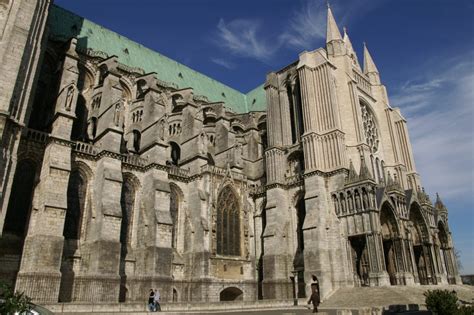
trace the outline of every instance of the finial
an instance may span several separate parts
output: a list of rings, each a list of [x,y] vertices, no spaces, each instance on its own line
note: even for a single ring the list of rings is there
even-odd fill
[[[345,26],[343,26],[343,31],[347,36],[347,27]]]
[[[330,5],[329,0],[327,0],[326,3],[328,9],[330,9]]]

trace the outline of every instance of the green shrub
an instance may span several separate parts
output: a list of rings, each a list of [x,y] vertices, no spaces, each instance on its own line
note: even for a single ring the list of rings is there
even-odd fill
[[[429,290],[424,293],[427,309],[438,315],[457,315],[457,301],[458,299],[455,291],[442,290],[436,289],[438,290]]]
[[[459,315],[473,315],[474,313],[474,306],[466,306],[464,305],[459,308],[456,314]]]
[[[25,312],[31,309],[31,305],[30,303],[31,299],[22,293],[14,292],[12,288],[8,285],[6,283],[0,282],[0,314],[12,314],[15,312]]]

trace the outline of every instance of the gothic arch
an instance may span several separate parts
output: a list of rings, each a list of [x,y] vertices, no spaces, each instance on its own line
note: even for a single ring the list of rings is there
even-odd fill
[[[54,113],[56,97],[60,94],[58,93],[59,85],[59,77],[56,71],[58,58],[51,50],[47,50],[42,64],[40,70],[36,89],[34,93],[33,105],[29,116],[28,127],[34,129],[49,132],[51,127],[50,123]]]
[[[0,248],[0,257],[8,256],[9,263],[0,263],[0,272],[1,278],[14,287],[22,256],[24,240],[28,229],[35,186],[37,182],[38,173],[38,164],[30,159],[20,159],[16,167],[9,201],[7,209],[3,228],[2,241]]]
[[[88,187],[89,177],[82,167],[73,167],[69,176],[67,192],[67,205],[66,216],[64,225],[63,234],[66,240],[79,240],[83,234],[82,232],[83,220],[85,214],[85,210],[88,192]]]
[[[413,257],[413,270],[415,270],[415,280],[421,284],[430,284],[436,280],[432,277],[433,273],[432,249],[430,242],[429,228],[422,212],[421,206],[417,202],[413,202],[410,206],[408,215],[409,219],[408,229],[410,233],[411,249]]]
[[[234,287],[228,287],[224,289],[219,293],[219,301],[232,301],[243,300],[243,292],[240,288]]]
[[[423,214],[421,206],[416,202],[413,202],[410,206],[408,215],[409,219],[413,224],[413,228],[417,230],[421,237],[420,241],[426,243],[430,242],[430,239],[429,226]]]
[[[395,210],[393,206],[387,201],[382,204],[380,212],[380,225],[382,237],[382,243],[385,267],[389,277],[391,285],[396,285],[398,281],[397,278],[397,273],[401,267],[398,264],[402,255],[400,251],[401,249],[399,245],[400,231]]]
[[[242,248],[241,205],[234,188],[230,185],[225,185],[221,190],[218,195],[216,206],[216,252],[219,255],[234,256],[241,256]]]
[[[449,248],[449,241],[448,230],[447,230],[445,225],[444,222],[440,221],[438,223],[438,236],[440,243],[441,248]]]
[[[388,238],[396,237],[400,235],[400,229],[397,218],[396,212],[393,206],[389,201],[385,201],[382,205],[380,212],[381,231],[383,238]]]
[[[179,237],[181,230],[181,226],[180,222],[182,222],[181,218],[184,210],[184,195],[182,191],[179,186],[174,183],[170,183],[170,214],[172,221],[172,243],[171,241],[172,248],[179,249],[179,241],[180,237]]]
[[[4,226],[4,233],[12,234],[20,238],[24,237],[28,228],[30,214],[32,206],[33,196],[37,180],[38,165],[33,159],[21,159],[16,166],[15,174],[12,186],[10,198],[7,209]]]

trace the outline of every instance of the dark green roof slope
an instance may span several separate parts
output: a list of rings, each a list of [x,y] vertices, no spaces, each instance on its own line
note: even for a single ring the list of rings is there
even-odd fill
[[[50,33],[53,39],[66,41],[73,37],[78,39],[78,48],[83,50],[88,49],[105,52],[109,56],[116,55],[120,62],[128,66],[142,68],[146,73],[156,72],[159,79],[174,83],[180,88],[192,87],[196,95],[204,95],[212,102],[225,102],[226,106],[238,113],[243,113],[251,111],[261,111],[266,109],[265,94],[262,86],[244,94],[190,68],[112,31],[57,6],[52,5],[48,22]]]

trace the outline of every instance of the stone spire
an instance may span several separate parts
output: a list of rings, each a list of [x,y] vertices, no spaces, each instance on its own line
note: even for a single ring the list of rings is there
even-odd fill
[[[373,179],[373,178],[367,166],[364,155],[362,153],[360,156],[361,162],[359,174],[359,179],[362,180],[369,179]]]
[[[346,180],[346,184],[354,183],[355,182],[359,179],[359,175],[357,173],[353,164],[352,160],[350,160],[349,168],[349,172]]]
[[[353,64],[359,68],[360,70],[360,66],[358,60],[357,55],[353,47],[349,37],[347,33],[347,28],[345,27],[344,26],[343,31],[344,31],[343,40],[346,47],[347,54],[352,60]]]
[[[442,201],[438,193],[436,193],[436,198],[435,205],[434,205],[436,209],[443,211],[447,211],[447,209],[443,202]]]
[[[363,68],[364,74],[366,74],[369,78],[370,82],[373,84],[380,84],[380,81],[379,72],[369,52],[366,44],[364,42],[364,70]]]
[[[342,40],[342,37],[339,30],[330,7],[328,3],[327,20],[327,30],[326,43],[328,43],[335,40]]]

